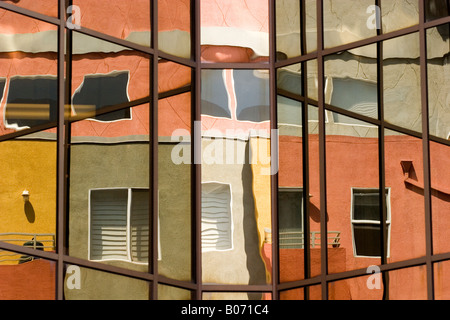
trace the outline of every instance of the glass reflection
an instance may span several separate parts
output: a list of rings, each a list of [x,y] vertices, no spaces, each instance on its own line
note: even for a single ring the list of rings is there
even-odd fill
[[[427,267],[423,265],[416,267],[401,269],[388,272],[388,280],[387,280],[389,288],[388,299],[391,300],[427,300],[427,283],[426,279],[427,275]]]
[[[103,123],[88,119],[73,123],[71,129],[69,205],[69,254],[73,256],[141,271],[147,271],[151,258],[149,254],[149,243],[151,236],[149,225],[149,201],[150,197],[149,182],[149,105],[142,105],[131,108],[133,120],[117,121],[106,130],[101,130]]]
[[[450,5],[447,0],[425,0],[425,6],[426,20],[429,21],[445,17],[450,15]]]
[[[203,70],[202,75],[202,150],[202,264],[203,282],[208,283],[233,284],[264,284],[271,281],[271,207],[270,176],[271,172],[270,155],[270,133],[268,87],[268,75],[267,71],[251,70]],[[218,117],[216,113],[210,112],[209,104],[205,103],[209,97],[216,97],[215,106],[227,111],[232,117]],[[246,82],[251,91],[244,88],[233,85],[240,81]],[[212,90],[221,90],[226,93],[219,100]],[[215,79],[217,86],[205,85],[212,77]]]
[[[150,30],[150,5],[149,1],[143,0],[135,0],[132,2],[117,0],[99,0],[94,3],[88,0],[72,0],[72,11],[67,10],[72,14],[72,23],[81,27],[98,31],[117,38],[122,39],[145,46],[150,46],[150,41],[151,37]]]
[[[325,58],[325,74],[327,87],[326,90],[326,98],[331,105],[372,118],[378,119],[377,61],[376,44],[351,50],[339,53]],[[354,124],[358,122],[334,113],[333,120],[335,123],[348,124]]]
[[[0,231],[0,241],[6,242],[17,245],[31,247],[37,250],[55,251],[56,222],[56,135],[53,129],[36,133],[0,143],[0,150],[2,154],[2,166],[3,178],[0,184],[0,202],[2,209]],[[32,260],[32,257],[20,256],[14,256],[3,261],[8,264],[19,264]]]
[[[230,2],[225,0],[215,1],[201,0],[201,30],[202,60],[208,62],[268,62],[269,49],[268,2],[256,0]]]
[[[433,253],[436,254],[448,252],[450,251],[450,244],[448,240],[448,231],[450,227],[450,221],[447,213],[450,212],[450,189],[449,184],[450,178],[450,174],[448,169],[450,165],[450,147],[447,145],[441,144],[434,142],[430,142],[430,156],[431,178],[431,196],[433,228]]]
[[[4,115],[1,117],[0,134],[5,134],[46,124],[56,123],[57,117],[57,28],[50,24],[0,9],[0,14],[2,18],[2,28],[0,32],[0,100]]]
[[[29,10],[41,13],[42,14],[54,17],[58,16],[58,0],[39,0],[35,1],[25,0],[19,1],[21,0],[3,0],[1,1],[10,4]]]
[[[383,282],[381,273],[375,273],[369,276],[359,277],[348,279],[328,283],[328,300],[382,300],[384,291]]]
[[[159,100],[158,107],[158,191],[159,202],[158,219],[160,250],[158,257],[158,270],[161,275],[174,279],[188,281],[192,280],[192,235],[191,188],[192,184],[191,179],[191,97],[190,93],[186,93]],[[162,292],[170,296],[172,291],[168,288]]]
[[[390,201],[387,202],[387,207],[388,213],[391,217],[390,230],[389,236],[390,236],[389,262],[404,260],[420,257],[425,255],[425,243],[423,240],[425,237],[425,213],[423,183],[423,161],[422,140],[388,130],[385,130],[385,171],[386,187],[389,191],[389,195]],[[403,219],[406,214],[408,219]]]
[[[355,125],[344,125],[337,123],[329,123],[326,128],[326,168],[327,174],[327,214],[328,234],[326,238],[321,235],[321,239],[327,239],[328,251],[328,267],[330,273],[335,273],[362,268],[366,268],[371,265],[380,263],[381,250],[380,246],[381,214],[380,208],[378,142],[378,129],[373,127],[366,123]]]
[[[427,29],[427,55],[428,93],[430,134],[445,139],[450,139],[450,77],[448,57],[450,50],[450,23],[433,28]]]
[[[292,0],[276,0],[276,31],[277,35],[276,39],[277,55],[278,60],[282,60],[301,55],[301,19],[300,0],[290,1]]]
[[[436,300],[449,300],[450,296],[450,291],[448,279],[449,271],[450,261],[444,261],[438,262],[433,264],[434,278],[434,296]]]
[[[134,116],[129,108],[124,108],[107,114],[97,115],[98,112],[102,112],[125,105],[132,100],[149,97],[149,81],[150,77],[149,64],[149,56],[142,53],[79,33],[73,32],[71,99],[71,105],[70,120],[78,120],[88,118],[104,123],[104,127],[113,122],[124,120],[133,120]]]
[[[149,295],[150,283],[146,281],[96,270],[75,265],[65,264],[64,285],[64,300],[149,300]]]
[[[383,65],[384,109],[385,120],[390,123],[401,127],[419,132],[422,132],[422,121],[420,81],[419,40],[419,33],[415,33],[389,40],[383,42]]]
[[[325,48],[335,47],[341,45],[376,36],[377,32],[376,12],[377,10],[373,0],[363,0],[359,1],[345,0],[327,0],[323,1],[324,43]]]
[[[382,29],[384,33],[386,33],[416,25],[419,23],[419,1],[417,0],[410,1],[398,0],[381,0],[380,5],[382,24]]]
[[[10,301],[15,300],[40,300],[55,300],[56,280],[56,263],[48,260],[35,257],[33,260],[17,264],[17,262],[11,265],[12,259],[17,259],[24,255],[16,252],[6,252],[0,249],[0,300]]]
[[[191,58],[191,46],[190,31],[191,27],[190,22],[191,22],[190,13],[190,0],[158,0],[158,49],[167,53],[180,57],[187,58]]]
[[[192,300],[192,292],[188,290],[182,289],[179,288],[166,285],[158,284],[158,300]]]

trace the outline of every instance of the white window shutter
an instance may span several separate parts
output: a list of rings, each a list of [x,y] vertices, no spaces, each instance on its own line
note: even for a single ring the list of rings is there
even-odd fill
[[[214,251],[227,250],[232,248],[232,239],[231,204],[231,193],[229,185],[214,183],[204,183],[202,186],[202,227],[201,231],[202,247],[202,251]]]
[[[90,252],[90,260],[127,259],[127,201],[128,195],[126,190],[116,189],[118,190],[93,190],[91,194],[91,201]]]

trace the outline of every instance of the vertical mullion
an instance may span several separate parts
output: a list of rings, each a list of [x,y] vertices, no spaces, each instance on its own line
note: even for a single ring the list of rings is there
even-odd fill
[[[301,69],[302,93],[304,97],[302,112],[302,135],[303,143],[302,141],[303,179],[303,224],[304,246],[304,275],[305,279],[309,279],[311,275],[310,266],[310,225],[309,220],[310,212],[309,208],[310,208],[309,196],[310,192],[309,157],[309,122],[308,113],[309,109],[308,94],[307,62],[301,62]],[[306,39],[306,11],[305,0],[300,0],[300,18],[301,20],[300,25],[301,29],[300,33],[301,37],[301,53],[305,55],[307,50]],[[309,300],[309,290],[305,286],[304,293],[305,300]]]
[[[191,244],[192,258],[193,274],[196,285],[195,300],[202,300],[202,268],[201,233],[201,142],[201,125],[196,125],[201,123],[201,94],[201,15],[200,0],[193,0],[193,8],[191,12],[194,18],[192,46],[194,55],[195,67],[193,74],[194,83],[193,88],[193,104],[191,120],[191,164],[191,212],[193,220],[192,237],[192,246]]]
[[[379,161],[379,198],[380,218],[380,238],[381,264],[383,265],[387,263],[388,246],[387,222],[386,189],[385,164],[385,146],[384,107],[384,95],[383,52],[383,42],[381,41],[376,42],[377,48],[377,89],[378,93],[377,97],[378,103],[378,114],[380,122],[380,126],[378,127],[379,155],[378,153]],[[383,300],[389,300],[389,272],[382,272],[383,289]],[[376,17],[377,21],[376,22],[378,27],[377,32],[377,36],[379,36],[383,33],[381,19],[381,0],[375,0],[375,4],[379,9],[380,16]]]
[[[269,50],[270,78],[269,82],[270,90],[270,124],[272,132],[278,129],[277,116],[277,84],[275,64],[276,60],[276,13],[275,0],[268,0],[269,16]],[[279,275],[279,271],[278,224],[278,169],[277,172],[271,174],[271,207],[272,239],[272,300],[278,300],[278,285],[280,281]],[[278,135],[270,134],[271,152],[271,166],[273,170],[274,167],[278,168],[278,140]]]
[[[149,213],[149,229],[152,230],[149,245],[149,253],[148,257],[152,259],[151,264],[149,261],[149,273],[153,273],[153,281],[151,285],[151,293],[149,299],[154,300],[158,300],[158,274],[159,234],[158,225],[159,213],[158,158],[159,157],[158,150],[159,143],[158,128],[158,51],[158,1],[151,1],[151,35],[152,46],[154,50],[154,54],[151,62],[150,84],[149,92],[151,96],[150,110],[149,114],[150,120],[150,143],[149,147],[150,155],[150,178],[149,176],[151,209]]]
[[[422,111],[422,134],[423,156],[423,163],[425,212],[425,229],[427,281],[427,296],[429,300],[434,300],[434,279],[432,259],[433,250],[432,241],[432,222],[431,193],[430,170],[430,154],[429,131],[428,97],[427,68],[427,50],[425,22],[425,0],[419,0],[419,26],[420,48],[421,101]]]
[[[65,0],[59,0],[58,4],[59,8],[58,43],[58,52],[57,57],[58,71],[58,102],[57,106],[58,110],[57,137],[57,213],[57,223],[56,227],[57,239],[57,251],[58,255],[56,279],[56,300],[63,300],[64,278],[64,263],[63,259],[64,253],[64,243],[65,231],[64,233],[65,217],[65,163],[66,159],[65,154],[65,116],[64,112],[65,104],[65,22],[65,13],[66,5]]]
[[[326,169],[326,135],[325,120],[324,85],[324,64],[323,49],[324,45],[323,36],[323,0],[319,0],[317,3],[317,49],[318,55],[317,59],[318,69],[318,96],[319,118],[319,138],[320,188],[320,218],[321,224],[320,228],[321,232],[321,278],[322,300],[328,300],[328,292],[327,275],[328,271],[327,246],[327,220]]]

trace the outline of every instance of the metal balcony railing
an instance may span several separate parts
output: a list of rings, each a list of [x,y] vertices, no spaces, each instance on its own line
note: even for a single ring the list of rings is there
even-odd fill
[[[280,249],[303,249],[305,244],[304,232],[290,231],[292,232],[284,231],[279,232],[279,245]],[[327,244],[333,248],[340,247],[340,236],[341,232],[337,231],[328,231]],[[321,244],[321,235],[320,231],[311,231],[310,234],[310,248],[320,248]],[[266,236],[266,242],[271,243],[272,236],[270,228],[265,230]]]
[[[55,243],[56,241],[55,234],[49,233],[0,233],[0,241],[18,245],[26,246],[37,250],[50,251],[55,251]],[[33,260],[34,257],[15,252],[8,251],[0,249],[0,264],[10,264],[14,262],[22,263]]]

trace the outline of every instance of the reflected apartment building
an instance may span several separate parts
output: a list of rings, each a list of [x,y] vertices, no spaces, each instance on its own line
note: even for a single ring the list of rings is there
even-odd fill
[[[0,0],[0,150],[2,157],[0,192],[0,299],[264,300],[324,300],[449,299],[450,219],[450,68],[450,4],[444,0],[387,1],[280,0],[222,1],[198,0],[118,1]]]

